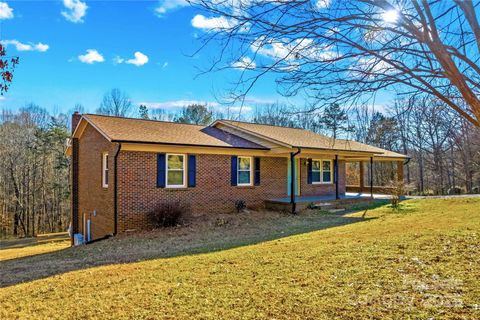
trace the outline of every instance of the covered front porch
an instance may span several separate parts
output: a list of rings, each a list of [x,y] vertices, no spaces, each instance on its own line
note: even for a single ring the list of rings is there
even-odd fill
[[[366,203],[378,200],[387,200],[391,199],[391,195],[385,194],[354,192],[347,192],[343,195],[339,195],[338,198],[334,193],[333,195],[313,196],[295,196],[296,210],[303,210],[312,205],[323,207],[343,207],[362,203]],[[291,197],[283,197],[281,198],[275,198],[266,200],[265,203],[267,209],[283,211],[291,211]]]
[[[266,199],[266,207],[273,209],[278,208],[284,211],[290,211],[294,214],[299,210],[305,209],[309,204],[333,202],[337,205],[349,205],[360,202],[368,202],[374,200],[380,200],[391,199],[397,185],[403,184],[403,169],[405,158],[387,155],[379,155],[372,152],[364,152],[352,153],[338,152],[327,154],[323,151],[306,152],[300,149],[295,153],[290,153],[288,164],[288,197]],[[326,159],[331,158],[331,177],[328,183],[319,183],[312,182],[312,160],[315,161],[322,156],[322,166]],[[290,204],[290,210],[286,209]]]

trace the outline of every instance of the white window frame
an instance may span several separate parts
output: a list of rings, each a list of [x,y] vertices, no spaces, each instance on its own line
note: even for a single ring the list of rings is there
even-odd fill
[[[333,160],[331,159],[312,159],[312,184],[332,184],[334,183],[333,178]],[[324,174],[323,166],[323,162],[330,162],[330,181],[323,181],[323,172]],[[320,181],[313,181],[313,173],[314,171],[317,172],[320,172]],[[313,161],[317,161],[320,162],[320,170],[318,171],[317,170],[313,170]]]
[[[334,181],[333,176],[333,161],[330,159],[322,159],[321,162],[321,178],[322,184],[333,184]],[[323,162],[327,162],[327,160],[330,164],[330,171],[329,169],[330,175],[330,181],[324,182],[323,179],[324,179],[323,174],[324,173],[323,166]]]
[[[166,154],[165,165],[165,184],[166,188],[185,188],[186,186],[186,173],[185,175],[186,169],[186,155],[184,154],[168,153]],[[182,178],[183,184],[181,185],[172,185],[168,184],[168,177],[169,171],[179,171],[182,170]],[[183,159],[182,164],[182,169],[169,169],[168,166],[168,160],[169,156],[182,156]]]
[[[252,186],[253,184],[253,162],[253,158],[252,157],[244,156],[238,156],[237,159],[237,186]],[[251,182],[247,183],[239,183],[239,175],[240,171],[245,172],[248,170],[240,170],[240,159],[242,158],[248,158],[250,163],[250,167],[249,170],[248,169],[250,179],[248,180]]]
[[[322,184],[322,160],[318,159],[312,159],[312,184]],[[313,181],[313,172],[318,172],[320,180],[318,181]],[[319,162],[319,170],[314,170],[313,167],[313,162]]]
[[[108,176],[109,172],[108,161],[108,152],[103,152],[102,155],[102,187],[104,188],[108,188]]]

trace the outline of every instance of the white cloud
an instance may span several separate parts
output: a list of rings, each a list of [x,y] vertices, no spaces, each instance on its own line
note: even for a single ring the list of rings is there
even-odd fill
[[[144,105],[148,107],[146,108],[153,109],[180,109],[186,106],[193,104],[205,104],[209,107],[215,107],[219,106],[219,103],[215,102],[202,101],[196,100],[172,100],[174,101],[156,102],[138,102],[139,105]]]
[[[0,2],[0,20],[8,19],[12,19],[14,17],[13,10],[13,9],[9,7],[8,3],[4,2]]]
[[[148,63],[149,59],[146,55],[138,51],[134,53],[134,58],[128,60],[117,56],[113,59],[114,64],[120,64],[124,63],[128,64],[132,64],[136,66],[142,66]]]
[[[63,0],[64,5],[67,10],[66,11],[62,11],[61,14],[69,21],[75,23],[82,23],[84,22],[83,18],[86,14],[88,7],[85,2],[83,2],[79,0]]]
[[[162,66],[162,68],[166,68],[169,64],[168,62],[164,62]]]
[[[209,18],[197,13],[191,21],[192,26],[196,28],[201,29],[205,31],[216,31],[231,28],[235,26],[235,24],[232,20],[228,20],[227,18],[222,16]]]
[[[132,59],[126,60],[125,63],[130,64],[132,64],[136,66],[142,66],[149,62],[148,56],[138,51],[134,53],[134,58]]]
[[[17,40],[5,40],[1,41],[1,43],[6,46],[10,45],[14,45],[17,51],[33,51],[44,52],[48,50],[49,46],[40,42],[35,44],[36,43],[23,43]]]
[[[251,50],[256,53],[265,56],[274,60],[284,60],[284,63],[289,64],[288,66],[281,66],[281,68],[287,68],[286,70],[296,69],[299,65],[297,61],[301,59],[322,61],[334,59],[339,57],[339,53],[335,52],[333,46],[316,45],[313,40],[308,38],[296,39],[287,43],[283,41],[275,39],[269,39],[263,36],[252,43]]]
[[[230,65],[234,68],[239,69],[245,69],[252,70],[256,68],[256,63],[253,61],[248,57],[242,57],[242,58],[235,62]]]
[[[375,58],[359,58],[356,64],[350,67],[350,72],[352,76],[357,77],[364,77],[371,78],[375,77],[379,74],[390,74],[396,71],[396,69],[386,62],[382,60]]]
[[[96,62],[103,62],[105,61],[103,56],[95,49],[87,49],[86,51],[87,53],[83,55],[79,55],[78,58],[81,62],[85,63],[92,64]]]
[[[331,0],[317,0],[316,3],[317,10],[318,9],[323,9],[328,8],[331,4]]]
[[[184,7],[189,5],[189,3],[185,0],[162,0],[160,1],[159,2],[159,6],[155,9],[155,13],[160,17],[164,16],[167,12],[176,9]]]
[[[240,113],[248,113],[253,111],[253,108],[249,106],[233,106],[229,107],[221,108],[221,112]]]

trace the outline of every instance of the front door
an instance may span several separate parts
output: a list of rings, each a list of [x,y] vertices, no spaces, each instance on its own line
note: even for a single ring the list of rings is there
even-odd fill
[[[294,183],[295,195],[298,196],[300,195],[300,178],[301,180],[300,171],[300,164],[301,159],[297,158],[294,162],[295,168],[295,179]],[[287,183],[287,192],[289,197],[291,194],[291,163],[290,158],[288,158],[288,162],[287,171],[288,169],[287,176],[288,176]]]

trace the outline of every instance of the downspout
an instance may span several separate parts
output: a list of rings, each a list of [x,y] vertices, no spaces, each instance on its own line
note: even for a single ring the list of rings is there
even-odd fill
[[[338,163],[338,155],[335,155],[335,164],[334,168],[335,172],[334,176],[335,180],[335,187],[336,199],[339,199],[339,184]]]
[[[121,149],[121,143],[119,143],[118,146],[116,153],[114,157],[114,231],[113,236],[117,235],[118,227],[118,186],[117,188],[118,182],[117,172],[118,160],[118,156]]]
[[[370,157],[370,191],[371,197],[373,200],[373,157]]]
[[[302,149],[298,148],[297,152],[293,153],[293,152],[290,153],[291,171],[291,199],[290,203],[292,204],[292,209],[291,213],[296,215],[296,211],[295,192],[295,179],[296,181],[295,172],[295,156],[299,154],[301,150]]]

